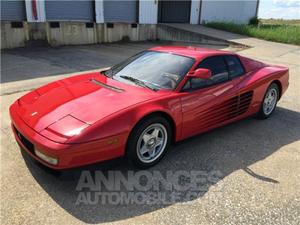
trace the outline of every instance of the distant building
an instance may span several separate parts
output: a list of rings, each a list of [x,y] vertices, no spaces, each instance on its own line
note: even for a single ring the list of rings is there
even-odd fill
[[[2,48],[16,47],[15,45],[23,46],[25,41],[36,40],[44,40],[53,45],[66,44],[85,44],[118,41],[127,36],[130,40],[145,40],[155,38],[155,33],[156,25],[162,23],[183,23],[200,24],[211,21],[231,21],[237,23],[247,23],[250,18],[257,15],[258,3],[259,0],[240,1],[190,0],[183,1],[145,0],[78,0],[68,1],[60,0],[56,1],[52,0],[1,0],[1,40]],[[20,36],[11,38],[12,35]]]

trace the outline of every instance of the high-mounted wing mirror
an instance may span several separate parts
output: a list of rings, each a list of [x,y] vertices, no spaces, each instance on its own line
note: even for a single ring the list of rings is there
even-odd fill
[[[189,74],[189,77],[201,79],[210,79],[212,77],[212,73],[211,70],[203,68],[199,68],[197,69],[193,72],[194,73]]]

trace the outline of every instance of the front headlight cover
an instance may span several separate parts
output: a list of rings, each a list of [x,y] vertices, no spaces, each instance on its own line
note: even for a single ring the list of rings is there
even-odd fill
[[[41,135],[45,136],[47,138],[56,142],[63,143],[65,143],[68,139],[72,137],[80,134],[83,130],[89,126],[89,124],[85,123],[70,115],[68,115],[54,123],[49,126],[41,132]]]
[[[34,150],[34,151],[36,155],[37,156],[41,159],[45,161],[50,164],[55,165],[59,164],[58,163],[58,159],[54,157],[47,155],[37,149]]]

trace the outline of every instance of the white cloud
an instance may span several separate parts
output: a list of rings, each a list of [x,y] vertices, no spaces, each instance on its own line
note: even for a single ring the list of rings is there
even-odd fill
[[[293,19],[300,19],[299,10],[298,8],[288,7],[289,8],[283,7],[279,7],[277,8],[273,8],[269,10],[262,15],[262,18],[276,18]]]
[[[278,6],[281,7],[300,7],[300,1],[298,0],[273,0],[273,3]]]
[[[262,18],[274,18],[293,19],[300,19],[300,0],[274,0],[270,1],[266,0],[261,0],[259,8],[259,17]]]

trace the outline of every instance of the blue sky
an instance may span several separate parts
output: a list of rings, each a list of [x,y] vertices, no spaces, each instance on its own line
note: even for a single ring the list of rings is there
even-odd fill
[[[293,19],[300,19],[300,0],[260,0],[259,10],[258,15],[259,18],[274,18]]]

